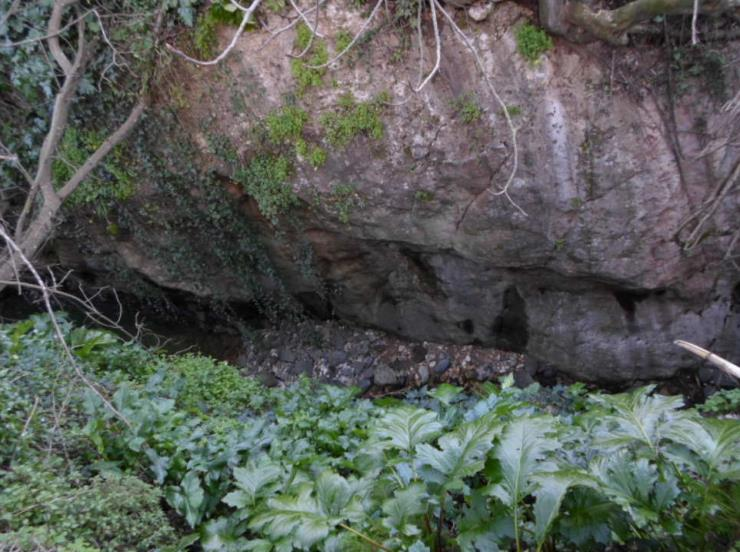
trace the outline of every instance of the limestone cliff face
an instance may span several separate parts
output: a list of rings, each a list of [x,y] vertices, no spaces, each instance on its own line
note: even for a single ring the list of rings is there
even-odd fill
[[[659,81],[665,68],[657,52],[591,46],[577,47],[561,41],[534,66],[516,52],[515,29],[529,14],[516,4],[501,3],[483,23],[471,23],[467,30],[480,50],[487,73],[516,117],[519,167],[509,192],[521,211],[496,192],[508,177],[513,145],[502,111],[489,94],[472,57],[444,25],[441,71],[421,93],[413,94],[409,83],[416,84],[417,58],[414,49],[404,50],[394,35],[381,33],[296,101],[310,114],[304,136],[328,150],[328,161],[317,170],[299,157],[290,183],[302,203],[282,216],[278,232],[247,203],[242,216],[254,218],[273,261],[290,293],[343,319],[381,328],[419,340],[469,342],[526,352],[531,357],[587,380],[617,381],[668,376],[693,362],[672,345],[674,338],[688,339],[740,360],[737,271],[724,259],[737,224],[738,194],[729,193],[706,228],[706,237],[690,254],[683,250],[681,224],[712,192],[737,161],[737,150],[720,147],[699,157],[723,121],[722,101],[701,92],[699,81],[690,83],[699,92],[673,97],[680,153],[671,134],[670,104]],[[232,141],[243,160],[256,152],[252,129],[296,92],[288,56],[295,35],[287,31],[265,45],[267,33],[250,31],[241,40],[225,67],[212,70],[181,66],[185,102],[180,109],[183,137],[192,139],[203,151],[201,162],[229,182],[234,172],[208,152],[203,119]],[[389,91],[381,116],[385,130],[382,140],[359,135],[345,147],[328,146],[319,121],[350,90],[359,102]],[[246,300],[250,296],[226,274],[215,276],[205,286],[164,275],[160,259],[147,255],[146,244],[119,238],[108,243],[129,265],[162,285]],[[340,29],[357,29],[361,15],[329,7],[322,30],[329,38]],[[295,261],[299,246],[311,250],[313,276],[307,277]],[[460,98],[472,98],[483,111],[469,122],[461,113]],[[740,81],[729,65],[724,76],[729,94]],[[235,89],[243,94],[244,104],[238,113],[229,107]],[[351,198],[336,195],[337,186],[351,186]],[[241,191],[231,186],[236,201],[246,201]]]

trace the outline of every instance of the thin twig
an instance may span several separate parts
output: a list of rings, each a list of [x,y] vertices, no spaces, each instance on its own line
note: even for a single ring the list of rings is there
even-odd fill
[[[374,18],[383,3],[383,0],[378,0],[370,15],[363,24],[360,30],[346,47],[334,57],[322,64],[316,65],[312,65],[306,64],[305,67],[313,69],[318,69],[327,67],[335,62],[345,55],[359,39],[364,33],[367,28]]]
[[[17,255],[25,266],[33,276],[41,290],[42,295],[45,308],[49,316],[56,335],[67,358],[79,378],[103,403],[106,407],[128,427],[131,428],[131,424],[123,414],[119,411],[113,405],[95,386],[86,376],[75,359],[65,339],[50,302],[50,294],[48,288],[36,269],[20,248],[6,232],[4,225],[0,224],[0,235],[4,240],[11,252],[11,257]]]

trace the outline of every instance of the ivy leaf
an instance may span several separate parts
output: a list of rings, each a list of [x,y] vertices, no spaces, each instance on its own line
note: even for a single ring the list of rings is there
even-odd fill
[[[442,425],[438,422],[436,413],[424,409],[405,407],[401,407],[388,412],[379,422],[375,433],[377,437],[385,441],[388,446],[410,452],[419,444],[430,440],[442,430]]]
[[[426,444],[417,445],[416,462],[422,474],[427,480],[442,485],[446,490],[460,489],[464,487],[463,478],[474,475],[483,469],[486,455],[493,445],[493,440],[500,431],[493,417],[486,416],[475,421],[463,424],[453,432],[443,435],[439,440],[439,448]]]
[[[397,490],[392,498],[384,502],[381,509],[386,516],[382,521],[383,525],[391,529],[407,536],[419,535],[420,531],[418,527],[410,522],[411,519],[426,512],[428,495],[423,484],[417,483],[403,489]]]

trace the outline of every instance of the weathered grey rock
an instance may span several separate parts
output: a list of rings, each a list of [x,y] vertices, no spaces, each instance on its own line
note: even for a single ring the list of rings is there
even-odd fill
[[[297,164],[292,186],[304,203],[287,216],[280,233],[245,207],[244,216],[254,219],[287,289],[297,297],[330,290],[331,313],[340,318],[418,340],[472,343],[524,352],[577,378],[618,382],[666,377],[697,362],[672,344],[677,337],[689,339],[735,361],[740,359],[739,274],[724,258],[740,213],[739,187],[728,194],[707,227],[706,237],[690,255],[683,250],[681,226],[737,163],[737,150],[719,146],[706,156],[698,155],[724,118],[717,101],[692,91],[674,99],[682,157],[703,162],[685,163],[683,181],[676,163],[673,138],[666,131],[662,84],[648,94],[618,83],[638,78],[656,59],[647,49],[621,49],[614,68],[611,51],[599,44],[555,47],[534,66],[516,53],[515,27],[528,11],[505,1],[476,29],[475,38],[487,72],[508,106],[517,106],[519,165],[508,195],[527,215],[496,191],[508,180],[512,140],[499,106],[493,102],[471,56],[445,26],[442,32],[444,51],[440,74],[417,96],[399,84],[415,75],[417,59],[389,65],[386,50],[369,45],[353,66],[341,65],[329,78],[338,84],[308,91],[300,101],[312,115],[335,109],[340,94],[352,91],[360,100],[390,90],[393,104],[382,114],[386,133],[379,143],[360,136],[344,149],[333,149],[322,168]],[[228,61],[230,72],[182,66],[193,108],[183,115],[183,134],[202,146],[201,164],[229,180],[231,169],[213,159],[200,117],[207,117],[236,145],[243,160],[256,154],[249,130],[295,91],[287,56],[294,37],[286,31],[264,47],[264,32],[244,33]],[[249,294],[232,275],[219,272],[203,285],[173,277],[147,252],[148,243],[109,239],[106,246],[130,267],[158,283],[202,295],[248,301]],[[342,222],[329,198],[336,184],[352,182],[363,203]],[[362,14],[341,10],[322,14],[322,31],[330,36],[339,29],[359,30]],[[456,98],[473,94],[482,109],[481,119],[465,125],[454,106]],[[233,90],[244,90],[244,75],[249,74],[249,114],[236,115],[227,107]],[[307,277],[295,261],[306,247],[312,251],[314,275]],[[376,380],[397,383],[389,367],[376,370]],[[307,131],[313,140],[322,141],[320,125],[312,119]],[[728,70],[725,75],[727,90],[738,89],[738,75]],[[738,43],[725,45],[728,59],[738,56]]]
[[[418,377],[420,385],[424,385],[429,382],[430,376],[429,368],[425,365],[421,365],[418,370]]]
[[[450,367],[451,363],[450,359],[445,357],[439,360],[435,365],[433,370],[436,375],[440,375],[446,372]]]
[[[403,375],[395,371],[385,364],[379,364],[374,371],[374,384],[380,386],[395,386],[403,384]]]
[[[308,375],[312,373],[314,367],[314,363],[312,359],[308,357],[301,357],[296,360],[291,370],[294,375],[304,374]]]
[[[347,353],[342,350],[338,351],[333,351],[329,353],[328,358],[329,364],[332,366],[336,366],[342,363],[347,361],[348,357]]]
[[[523,389],[536,382],[532,377],[527,371],[523,369],[518,370],[514,371],[513,375],[515,384],[518,388]]]
[[[493,8],[493,2],[485,1],[477,2],[471,6],[467,8],[467,13],[469,17],[473,20],[477,22],[481,22],[485,20],[490,14]]]

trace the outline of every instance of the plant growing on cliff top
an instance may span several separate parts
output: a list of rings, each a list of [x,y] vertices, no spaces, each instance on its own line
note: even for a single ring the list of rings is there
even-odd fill
[[[531,63],[536,63],[544,52],[550,50],[553,46],[553,42],[550,36],[543,30],[529,23],[525,23],[519,27],[516,33],[517,48],[520,54]]]

